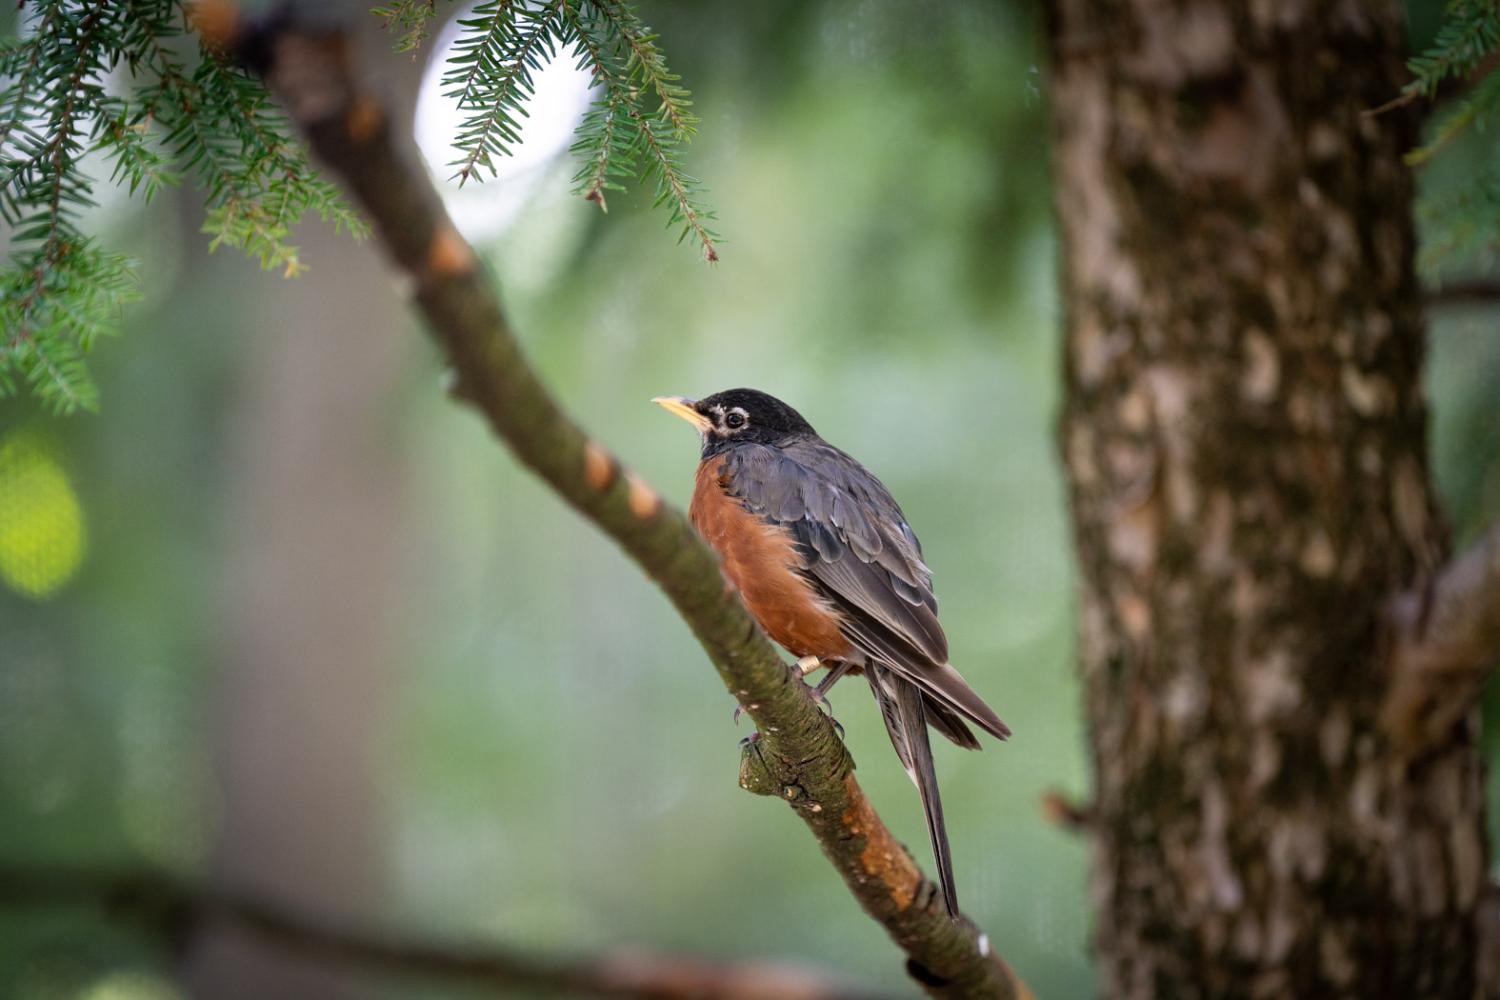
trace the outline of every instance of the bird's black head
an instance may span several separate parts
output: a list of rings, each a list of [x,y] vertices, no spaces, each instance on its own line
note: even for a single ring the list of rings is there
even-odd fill
[[[736,443],[751,442],[775,446],[797,437],[814,435],[815,431],[796,410],[774,397],[756,390],[740,388],[722,391],[697,401],[680,397],[658,397],[653,401],[693,424],[702,435],[704,456],[712,455]]]

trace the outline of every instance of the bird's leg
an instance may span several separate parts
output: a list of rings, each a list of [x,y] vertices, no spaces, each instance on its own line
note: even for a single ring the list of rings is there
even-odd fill
[[[817,686],[811,689],[810,694],[815,703],[825,710],[840,739],[844,738],[844,728],[834,715],[831,701],[827,696],[828,691],[850,668],[846,662],[840,661],[832,666]],[[804,676],[823,664],[817,657],[802,657],[797,664]],[[811,666],[806,665],[811,660]]]
[[[847,668],[834,667],[818,686],[812,689],[811,696],[815,703],[827,711],[830,719],[834,724],[841,738],[843,734],[843,726],[833,717],[831,703],[826,695],[827,690],[841,677]],[[795,665],[799,678],[804,678],[825,665],[819,657],[809,655],[798,658]],[[732,715],[732,721],[736,726],[744,710],[744,706],[737,704]]]

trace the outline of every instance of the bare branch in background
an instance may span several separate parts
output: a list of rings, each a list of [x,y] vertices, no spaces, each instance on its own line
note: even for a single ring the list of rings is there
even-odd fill
[[[1040,805],[1043,816],[1046,821],[1057,828],[1075,833],[1085,833],[1095,821],[1091,807],[1058,789],[1050,789],[1041,796]]]
[[[1453,307],[1471,305],[1487,305],[1500,304],[1500,281],[1481,279],[1446,282],[1427,291],[1424,297],[1426,304],[1430,307]]]
[[[939,893],[880,819],[852,775],[852,764],[830,721],[815,706],[806,687],[777,654],[720,573],[717,560],[684,517],[564,414],[528,363],[474,252],[455,229],[406,135],[396,135],[384,109],[356,80],[344,34],[337,25],[300,23],[291,4],[261,18],[241,18],[231,3],[200,4],[199,26],[212,43],[239,54],[263,76],[323,163],[348,186],[395,264],[410,280],[413,300],[455,372],[454,394],[475,406],[521,461],[619,544],[663,590],[704,647],[727,687],[755,722],[763,737],[751,744],[742,763],[741,784],[781,798],[804,820],[858,901],[906,953],[908,971],[933,997],[1030,997],[1030,993],[968,920],[948,918]]]
[[[229,925],[268,946],[302,958],[373,972],[436,979],[488,989],[505,996],[520,988],[534,993],[685,1000],[878,1000],[878,994],[837,983],[813,971],[775,962],[721,961],[620,951],[598,956],[548,959],[489,946],[438,945],[345,926],[297,913],[264,900],[224,892],[196,890],[157,872],[0,867],[0,902],[10,906],[100,906],[111,916],[162,933],[179,945],[212,925]]]

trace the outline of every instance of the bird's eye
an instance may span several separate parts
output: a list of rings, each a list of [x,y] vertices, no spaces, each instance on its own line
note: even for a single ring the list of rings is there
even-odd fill
[[[744,426],[746,422],[745,416],[738,412],[731,412],[725,418],[725,423],[728,428],[733,429],[738,429]]]

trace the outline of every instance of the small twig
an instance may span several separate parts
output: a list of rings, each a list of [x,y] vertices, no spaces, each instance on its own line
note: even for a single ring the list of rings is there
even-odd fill
[[[1067,831],[1077,833],[1086,831],[1094,820],[1092,810],[1087,806],[1079,803],[1059,790],[1051,789],[1043,794],[1040,804],[1044,819],[1051,824]]]
[[[1405,746],[1418,750],[1440,737],[1473,705],[1493,669],[1500,663],[1500,523],[1495,523],[1477,542],[1442,566],[1428,588],[1398,595],[1390,604],[1387,617],[1392,637],[1391,684],[1381,717],[1386,729]]]
[[[591,957],[547,958],[488,945],[462,946],[417,942],[387,933],[353,928],[303,914],[266,900],[228,892],[196,889],[157,872],[68,868],[0,868],[0,904],[7,906],[102,906],[109,915],[161,934],[180,946],[212,925],[230,925],[274,948],[325,963],[485,988],[504,996],[522,990],[534,993],[682,1000],[877,1000],[873,992],[838,984],[811,970],[772,962],[716,961],[621,950]]]
[[[1377,117],[1420,101],[1427,101],[1427,109],[1423,111],[1424,115],[1430,113],[1431,109],[1456,96],[1478,83],[1500,64],[1500,54],[1492,53],[1487,56],[1468,74],[1462,77],[1446,77],[1438,83],[1435,92],[1429,94],[1409,85],[1393,98],[1378,106],[1364,110],[1360,113],[1367,118]]]
[[[379,241],[408,278],[415,303],[455,373],[454,395],[474,405],[520,460],[624,549],[661,588],[704,647],[726,686],[753,719],[763,737],[754,746],[762,778],[807,824],[854,897],[906,953],[908,970],[932,996],[1016,998],[1031,995],[973,923],[948,917],[938,893],[876,813],[853,776],[851,763],[829,720],[817,709],[801,679],[782,661],[720,573],[718,561],[683,515],[585,433],[562,411],[530,366],[473,251],[455,229],[406,135],[396,136],[381,106],[356,85],[345,35],[336,28],[299,25],[295,4],[254,20],[216,17],[229,42],[264,78],[330,171],[341,177],[374,224]]]

